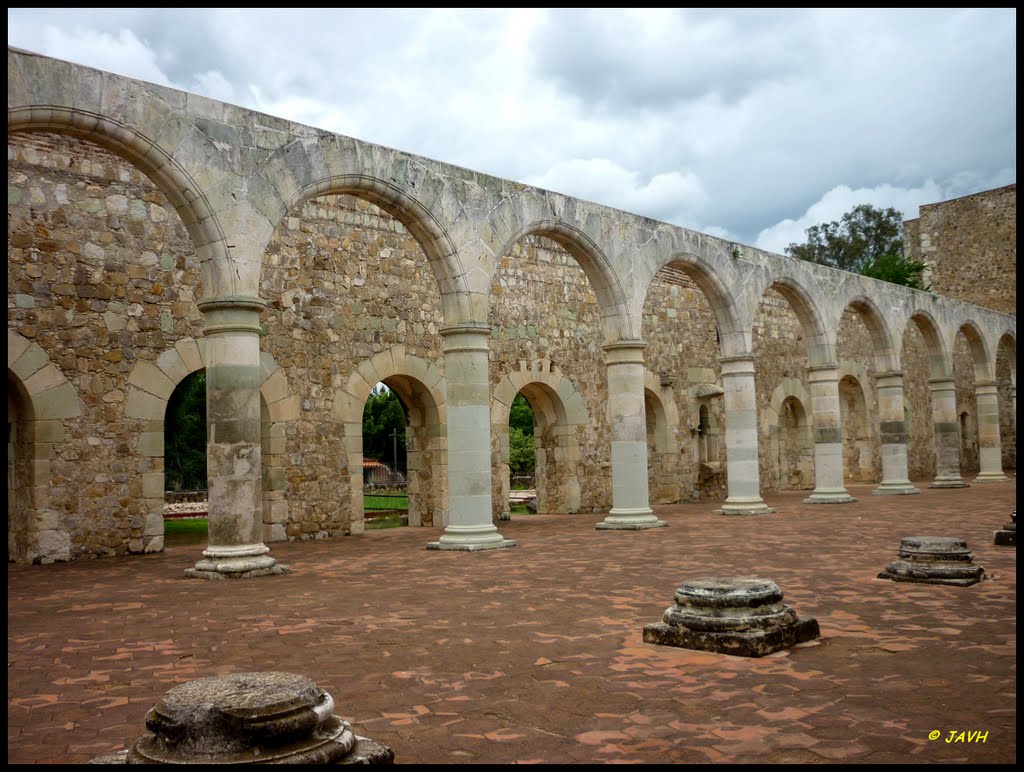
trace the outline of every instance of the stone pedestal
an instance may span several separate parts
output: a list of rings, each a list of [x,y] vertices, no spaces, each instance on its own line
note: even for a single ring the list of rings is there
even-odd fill
[[[1014,509],[1011,515],[1011,522],[1005,525],[1003,529],[994,532],[994,544],[1004,546],[1015,546],[1016,542],[1016,513]]]
[[[888,564],[878,578],[906,582],[968,586],[978,583],[985,578],[984,568],[973,562],[973,554],[968,549],[965,541],[957,538],[928,536],[903,537],[898,553],[898,559]]]
[[[662,622],[646,625],[643,629],[644,642],[740,656],[759,657],[818,637],[820,633],[816,619],[800,619],[793,610],[782,602],[783,594],[774,582],[762,579],[709,577],[687,581],[675,592],[675,604],[665,611]]]
[[[256,672],[206,678],[185,683],[171,689],[146,715],[147,732],[126,751],[97,758],[90,763],[172,764],[391,764],[395,758],[392,750],[369,739],[355,736],[347,723],[333,713],[334,700],[309,679],[295,674],[276,672]]]

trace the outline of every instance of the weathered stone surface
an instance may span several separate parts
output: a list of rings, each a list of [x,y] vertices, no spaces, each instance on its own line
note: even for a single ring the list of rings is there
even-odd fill
[[[783,594],[774,582],[755,578],[709,577],[687,581],[675,592],[675,604],[666,610],[662,621],[644,626],[642,639],[646,642],[748,657],[759,657],[818,637],[820,633],[817,620],[798,618],[795,612],[782,602]]]
[[[1016,513],[1014,509],[1011,515],[1011,521],[1005,525],[1002,529],[994,532],[994,544],[1004,546],[1016,546]]]
[[[281,366],[265,395],[268,420],[284,424],[283,447],[275,446],[289,508],[283,531],[292,539],[360,532],[359,407],[342,411],[339,401],[363,401],[374,383],[338,398],[362,373],[393,383],[411,411],[410,447],[416,448],[415,522],[441,527],[449,508],[445,403],[450,373],[439,332],[444,325],[472,323],[489,329],[486,380],[492,391],[517,373],[516,389],[551,389],[533,408],[550,419],[537,436],[541,503],[579,512],[607,512],[613,502],[612,469],[637,452],[614,456],[604,344],[643,341],[644,386],[630,386],[630,441],[647,447],[646,469],[637,460],[627,478],[647,475],[650,504],[729,495],[733,512],[765,511],[760,492],[816,486],[808,363],[834,362],[840,374],[838,420],[832,422],[834,476],[860,482],[879,480],[881,456],[875,375],[902,369],[909,479],[937,475],[936,443],[949,442],[965,473],[977,470],[982,450],[994,459],[992,437],[978,434],[975,363],[997,383],[1003,464],[1014,465],[1015,317],[731,244],[715,237],[290,123],[241,110],[131,80],[9,50],[9,63],[32,62],[32,79],[10,65],[8,272],[10,371],[23,380],[49,365],[67,382],[30,397],[37,416],[65,421],[65,439],[48,449],[53,475],[44,481],[64,519],[73,558],[136,552],[139,474],[163,472],[154,436],[140,443],[137,433],[162,420],[168,383],[207,365],[199,299],[235,295],[262,300],[259,364],[269,355]],[[1015,186],[955,206],[959,214],[922,225],[917,240],[931,239],[950,255],[971,252],[972,261],[946,259],[936,266],[972,291],[994,288],[1004,312],[1011,292],[984,241],[995,232],[1002,261],[1015,243]],[[747,407],[727,417],[723,398],[693,387],[723,385],[721,357],[741,352],[756,369]],[[501,424],[481,425],[491,456],[489,488],[495,517],[505,513]],[[948,430],[938,431],[929,384],[935,366],[956,384]],[[753,495],[735,489],[739,482],[755,468],[760,476]],[[317,193],[306,200],[291,198],[307,183]],[[160,166],[159,186],[141,170]],[[111,131],[123,155],[107,151]],[[254,490],[265,470],[251,469]],[[23,538],[13,559],[26,560]]]
[[[905,582],[970,586],[983,580],[986,576],[983,568],[973,562],[973,556],[964,540],[955,538],[931,536],[903,537],[898,553],[898,559],[888,564],[877,578]]]
[[[233,674],[195,680],[174,687],[147,713],[146,721],[147,732],[125,752],[106,755],[93,759],[92,763],[161,764],[294,764],[393,763],[394,755],[391,749],[366,738],[355,737],[347,723],[333,713],[334,699],[309,679],[295,674],[275,672]]]

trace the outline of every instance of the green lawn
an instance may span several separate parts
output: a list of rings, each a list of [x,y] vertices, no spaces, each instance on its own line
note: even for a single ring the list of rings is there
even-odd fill
[[[165,519],[164,523],[165,535],[192,534],[206,534],[208,531],[208,518],[181,518],[179,519]]]
[[[387,510],[408,510],[408,496],[399,494],[397,495],[384,495],[364,494],[364,511],[368,512],[372,511]]]

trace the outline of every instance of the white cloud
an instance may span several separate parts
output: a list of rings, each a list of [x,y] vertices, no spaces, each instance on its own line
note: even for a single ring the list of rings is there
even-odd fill
[[[644,181],[638,172],[626,169],[613,161],[604,158],[578,159],[557,163],[542,175],[528,176],[522,182],[591,201],[604,203],[627,211],[647,213],[653,218],[682,225],[681,220],[692,220],[693,213],[706,203],[706,195],[699,179],[695,174],[674,171],[658,174]]]
[[[758,248],[784,255],[786,247],[793,242],[799,244],[806,242],[806,230],[815,225],[841,220],[844,215],[858,205],[866,204],[883,209],[891,207],[902,213],[904,221],[917,218],[921,204],[935,203],[947,197],[942,188],[931,179],[921,186],[911,189],[894,187],[886,184],[871,188],[852,189],[845,185],[838,186],[829,191],[816,202],[798,219],[787,219],[761,231],[755,244]]]
[[[907,212],[932,195],[956,197],[1016,181],[1016,9],[843,10],[659,9],[597,10],[507,9],[181,9],[8,9],[8,42],[13,45],[141,79],[185,89],[307,124],[487,173],[553,189],[670,222],[778,251],[803,239],[807,226],[842,217],[843,189]]]

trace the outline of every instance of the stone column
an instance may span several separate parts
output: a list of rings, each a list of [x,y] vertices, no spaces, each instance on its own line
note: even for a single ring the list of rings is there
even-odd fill
[[[668,525],[654,515],[649,505],[643,351],[646,345],[638,340],[605,345],[608,387],[607,416],[611,430],[612,494],[612,508],[605,520],[595,525],[597,529],[622,530],[637,530]]]
[[[447,424],[449,516],[445,531],[438,541],[426,545],[430,549],[474,551],[515,546],[515,542],[502,538],[492,520],[488,342],[489,326],[458,325],[443,328],[447,398]]]
[[[205,318],[208,440],[207,445],[208,484],[208,545],[201,560],[185,574],[200,578],[222,578],[226,576],[254,576],[285,572],[288,568],[276,564],[262,540],[262,497],[260,385],[259,312],[264,304],[252,298],[220,298],[200,302],[198,306]]]
[[[836,504],[857,501],[844,488],[843,449],[840,404],[838,385],[838,367],[833,364],[807,367],[813,418],[814,451],[816,488],[803,503],[823,503]]]
[[[908,478],[907,445],[907,436],[904,413],[903,372],[895,371],[876,375],[880,429],[882,469],[882,482],[872,493],[879,495],[916,494],[920,491],[911,484]]]
[[[979,461],[980,470],[974,482],[1002,482],[1008,479],[1002,472],[1002,457],[999,422],[998,390],[995,381],[976,383],[975,390],[978,419]]]
[[[754,359],[751,355],[720,358],[724,391],[726,460],[728,495],[721,509],[716,510],[716,514],[769,514],[775,511],[769,508],[760,496],[756,393]]]
[[[953,377],[943,377],[929,379],[932,401],[933,423],[936,463],[936,476],[929,488],[960,488],[967,487],[960,474],[960,436],[956,405],[955,383]]]

